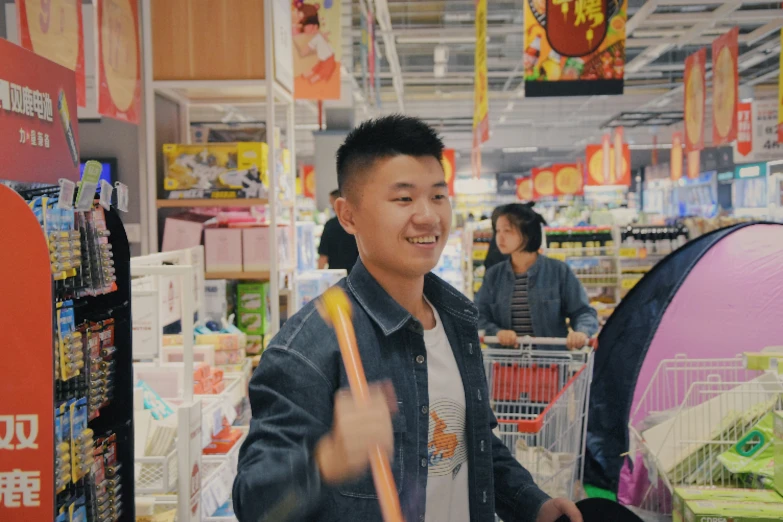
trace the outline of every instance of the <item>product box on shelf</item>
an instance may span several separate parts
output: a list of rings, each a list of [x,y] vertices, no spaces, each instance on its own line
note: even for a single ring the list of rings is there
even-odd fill
[[[163,199],[221,199],[244,198],[268,198],[268,146],[264,143],[242,142],[240,143],[215,143],[187,145],[183,144],[167,144],[163,146],[164,168]]]
[[[227,318],[234,310],[233,300],[234,292],[230,280],[221,279],[223,280],[211,280],[205,281],[205,321],[214,321],[221,325],[222,318]]]
[[[162,252],[168,252],[196,247],[201,244],[204,227],[204,223],[210,219],[210,216],[188,212],[170,216],[165,219],[162,247]]]
[[[735,522],[778,522],[783,519],[783,503],[767,503],[755,502],[704,500],[686,501],[684,509],[684,522],[714,522],[728,520]]]
[[[242,271],[242,230],[234,228],[208,228],[204,231],[205,245],[205,263],[207,272],[237,272]]]
[[[779,503],[783,502],[783,498],[773,491],[765,490],[755,490],[731,488],[689,487],[675,488],[672,497],[672,522],[683,522],[684,511],[684,507],[687,502],[704,501],[731,501],[746,502],[769,503]]]
[[[247,354],[254,355],[260,353],[263,347],[263,337],[266,333],[271,319],[270,315],[271,307],[268,282],[262,283],[245,283],[237,285],[237,327],[247,335]]]
[[[297,268],[300,272],[317,269],[317,265],[315,239],[315,223],[311,222],[297,222],[296,227],[297,239],[296,243],[298,252],[297,261]]]
[[[774,479],[773,484],[778,493],[783,494],[783,411],[776,411],[774,414],[773,426],[774,442]]]
[[[242,257],[244,270],[248,272],[259,271],[268,271],[271,267],[270,244],[270,227],[267,225],[262,225],[242,229]],[[278,226],[277,242],[278,267],[291,267],[292,263],[290,248],[290,242],[288,239],[288,228]]]

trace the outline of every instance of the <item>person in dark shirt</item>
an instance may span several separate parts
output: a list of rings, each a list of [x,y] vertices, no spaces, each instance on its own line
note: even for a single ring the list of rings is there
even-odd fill
[[[346,269],[349,274],[358,259],[359,255],[355,237],[344,230],[336,216],[328,220],[325,224],[318,250],[319,255],[318,268],[323,269],[328,266],[331,269]],[[339,189],[330,193],[330,202],[333,209],[336,200],[340,197]]]
[[[494,265],[500,263],[509,259],[509,256],[501,253],[497,245],[496,238],[496,224],[497,220],[505,206],[504,204],[495,208],[492,213],[491,220],[492,223],[493,235],[489,245],[488,253],[484,264],[485,270],[489,270]]]

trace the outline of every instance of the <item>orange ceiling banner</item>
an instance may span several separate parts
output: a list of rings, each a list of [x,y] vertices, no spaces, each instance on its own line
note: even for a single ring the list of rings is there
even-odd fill
[[[610,173],[611,180],[617,179],[621,177],[621,173],[620,171],[622,163],[623,146],[624,138],[624,130],[622,126],[614,128],[614,138],[613,149],[615,160],[613,164],[613,168]]]
[[[557,195],[571,196],[584,195],[584,176],[582,166],[578,164],[559,164],[552,166],[555,180],[555,191]]]
[[[450,197],[455,196],[455,176],[456,168],[455,149],[444,149],[442,156],[442,166],[444,170],[445,178],[448,185],[448,193]]]
[[[86,107],[85,65],[82,3],[71,0],[53,0],[37,2],[17,0],[19,39],[21,46],[60,65],[72,70],[76,73],[76,85],[77,103],[79,107]]]
[[[474,80],[474,104],[473,125],[474,145],[483,143],[489,140],[488,101],[488,77],[487,54],[487,0],[475,0],[475,27],[476,41],[474,61],[475,65]]]
[[[521,178],[516,179],[516,193],[518,201],[528,202],[533,201],[533,183],[532,176]]]
[[[303,165],[302,170],[302,191],[305,198],[316,199],[316,179],[314,167],[313,165]]]
[[[623,93],[628,0],[524,0],[524,49],[523,59],[526,97],[568,96],[589,94],[596,95],[618,95]]]
[[[139,17],[138,0],[127,0],[123,2],[114,2],[107,0],[97,0],[98,36],[98,71],[99,75],[98,94],[98,111],[101,115],[136,124],[140,122],[141,111],[141,57],[139,37]]]
[[[694,150],[687,153],[687,177],[690,179],[698,179],[700,174],[700,150]]]
[[[737,138],[738,72],[738,43],[739,27],[734,27],[727,33],[715,39],[712,44],[712,75],[713,92],[712,96],[713,146],[729,144]]]
[[[532,168],[532,179],[533,199],[538,200],[544,197],[549,197],[556,196],[555,178],[555,174],[551,166],[544,168]]]
[[[631,159],[629,144],[623,144],[621,160],[623,166],[619,170],[619,177],[612,179],[608,176],[604,175],[604,146],[601,144],[593,144],[586,147],[586,165],[587,171],[586,186],[608,186],[615,185],[630,186],[631,182]],[[613,162],[617,161],[614,151],[614,147],[610,147],[607,156],[609,160],[609,165],[608,172],[616,172]]]
[[[704,130],[706,91],[705,69],[706,65],[706,49],[704,48],[686,57],[684,83],[685,87],[684,102],[685,136],[685,145],[686,151],[704,149]]]
[[[481,150],[480,145],[475,142],[471,150],[471,157],[472,177],[475,179],[479,179],[481,174],[482,165]]]
[[[670,179],[673,181],[677,181],[682,178],[683,172],[683,140],[681,132],[674,132],[672,135],[672,146],[670,160]]]

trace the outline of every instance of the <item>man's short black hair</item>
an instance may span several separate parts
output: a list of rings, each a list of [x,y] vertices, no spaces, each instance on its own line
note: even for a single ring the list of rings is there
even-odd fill
[[[365,121],[350,132],[337,152],[337,166],[338,184],[340,193],[347,196],[352,189],[354,183],[375,161],[401,155],[420,157],[430,156],[441,162],[444,144],[434,129],[418,118],[396,114]]]
[[[339,198],[341,194],[339,189],[334,189],[336,190],[331,191],[329,195],[332,198]]]
[[[517,203],[512,203],[502,207],[498,217],[506,217],[512,226],[518,230],[525,240],[521,249],[526,252],[538,252],[541,247],[543,236],[543,226],[546,225],[546,220],[539,214],[532,209],[532,205]]]

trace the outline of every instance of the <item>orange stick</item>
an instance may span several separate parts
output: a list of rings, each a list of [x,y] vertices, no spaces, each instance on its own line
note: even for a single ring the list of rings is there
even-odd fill
[[[342,290],[334,286],[324,294],[320,302],[322,314],[326,320],[330,322],[335,331],[346,371],[352,396],[356,404],[362,406],[370,406],[370,395],[369,388],[359,354],[355,333],[351,319],[350,303]],[[382,515],[385,522],[404,522],[394,479],[388,457],[378,445],[371,450],[370,457],[371,469],[381,508]]]

